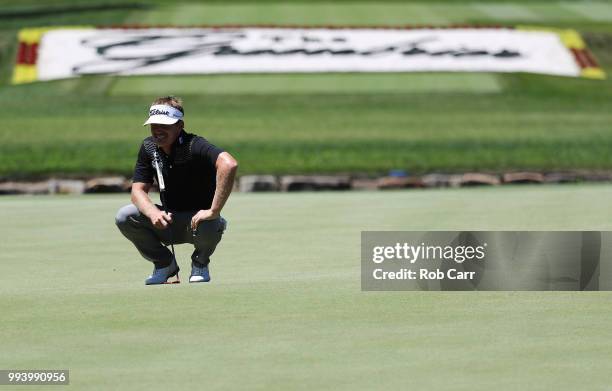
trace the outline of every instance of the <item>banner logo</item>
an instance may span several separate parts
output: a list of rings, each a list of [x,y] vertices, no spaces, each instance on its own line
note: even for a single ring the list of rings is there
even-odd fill
[[[603,73],[586,48],[579,34],[572,30],[559,30],[500,28],[351,28],[220,27],[216,28],[141,28],[137,29],[89,28],[68,28],[25,30],[20,31],[20,47],[13,82],[18,83],[37,80],[49,80],[90,75],[144,75],[246,73],[372,72],[525,72],[565,76],[604,77]]]

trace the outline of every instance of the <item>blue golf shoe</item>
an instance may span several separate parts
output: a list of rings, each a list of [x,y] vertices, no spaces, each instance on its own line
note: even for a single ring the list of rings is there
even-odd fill
[[[171,283],[179,283],[178,273],[180,269],[179,268],[174,258],[171,263],[167,267],[159,268],[154,268],[152,273],[145,281],[145,285],[153,285]],[[171,282],[167,280],[175,276],[176,276],[176,280]]]
[[[192,268],[191,275],[189,281],[190,283],[201,282],[209,282],[211,278],[210,277],[208,266],[203,266],[194,262],[192,262]]]

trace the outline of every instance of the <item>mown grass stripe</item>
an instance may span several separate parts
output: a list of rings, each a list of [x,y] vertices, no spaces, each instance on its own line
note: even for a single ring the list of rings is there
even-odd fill
[[[562,2],[561,6],[571,11],[581,15],[586,18],[593,21],[607,22],[612,21],[612,4],[608,3],[598,2],[577,2]]]
[[[565,7],[558,3],[546,4],[548,3],[536,3],[532,4],[524,4],[523,7],[524,7],[537,16],[537,22],[544,22],[553,24],[560,22],[568,22],[584,20],[585,16],[570,9]]]
[[[422,73],[394,73],[392,74],[273,74],[193,76],[177,77],[126,77],[117,79],[110,90],[110,95],[158,95],[170,90],[179,94],[272,94],[293,93],[298,94],[321,93],[395,93],[402,92],[417,93],[434,92],[443,93],[456,92],[489,93],[501,92],[502,88],[495,74],[461,73],[442,73],[438,74]]]
[[[466,11],[457,16],[452,12],[446,12],[445,6],[432,7],[426,4],[408,4],[386,3],[376,4],[357,3],[353,4],[240,4],[220,5],[216,4],[161,7],[144,13],[135,22],[149,24],[163,24],[196,25],[210,23],[270,24],[345,24],[368,25],[376,24],[381,25],[402,25],[414,23],[430,23],[443,24],[451,22],[465,22]],[[457,8],[457,6],[451,6],[449,11]]]
[[[534,13],[528,8],[521,5],[509,4],[482,3],[474,6],[474,7],[495,20],[519,20],[534,21],[538,20],[538,15]]]
[[[136,13],[128,21],[134,23],[157,24],[198,25],[212,23],[247,24],[351,24],[362,25],[383,24],[398,25],[411,24],[430,24],[467,23],[474,20],[542,22],[552,23],[590,20],[599,21],[607,21],[612,19],[612,5],[602,2],[561,3],[540,1],[534,2],[500,3],[482,2],[463,3],[449,2],[436,2],[432,3],[420,2],[401,3],[397,2],[366,3],[358,2],[320,3],[262,3],[222,4],[218,3],[198,4],[161,5],[153,9]]]
[[[415,4],[406,7],[406,18],[407,16],[406,24],[421,24],[425,23],[444,24],[457,20],[453,18],[452,14],[444,11],[444,9],[436,8],[427,5]]]

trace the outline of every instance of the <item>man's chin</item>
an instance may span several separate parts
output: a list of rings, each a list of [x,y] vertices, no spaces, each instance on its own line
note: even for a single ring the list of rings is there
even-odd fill
[[[162,147],[167,145],[168,143],[168,139],[159,139],[153,138],[154,143],[159,147]]]

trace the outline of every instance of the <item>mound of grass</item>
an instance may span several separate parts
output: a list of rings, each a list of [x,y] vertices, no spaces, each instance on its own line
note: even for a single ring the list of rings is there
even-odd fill
[[[241,163],[241,173],[383,172],[398,167],[410,172],[523,169],[612,169],[612,133],[608,132],[612,115],[607,108],[612,97],[612,82],[523,74],[433,74],[232,75],[165,77],[92,77],[19,86],[0,85],[0,104],[8,113],[0,130],[0,177],[21,177],[56,174],[131,173],[140,140],[147,135],[147,129],[140,126],[153,97],[170,93],[185,96],[187,130],[200,134],[237,156]],[[82,0],[73,4],[84,9],[82,13],[68,12],[60,23],[56,15],[45,15],[44,24],[78,23],[109,24],[126,22],[159,23],[165,15],[165,24],[264,23],[273,16],[276,24],[383,24],[438,23],[527,24],[579,28],[594,45],[595,53],[610,74],[612,67],[607,45],[612,29],[607,20],[612,4],[600,2],[493,2],[467,3],[450,1],[427,3],[299,3],[255,5],[251,3],[189,3],[122,10],[112,9],[97,14],[85,8],[99,3]],[[0,53],[5,71],[12,62],[11,46],[17,25],[31,25],[39,20],[20,16],[0,30]],[[43,7],[25,4],[21,8],[7,7],[4,13]]]
[[[610,98],[609,90],[597,88],[603,82],[520,75],[503,77],[506,92],[499,94],[444,93],[280,94],[252,95],[235,94],[185,95],[187,129],[202,135],[236,155],[241,163],[241,173],[383,172],[391,168],[404,168],[412,172],[499,169],[559,169],[576,168],[599,169],[612,167],[611,149],[612,135],[608,130],[612,115],[605,107]],[[81,93],[81,82],[55,82],[57,88],[65,88],[69,91],[60,97],[42,92],[47,84],[6,88],[1,92],[41,91],[22,98],[3,99],[3,107],[14,115],[5,119],[0,134],[4,141],[0,146],[0,174],[7,176],[32,175],[58,173],[131,173],[140,140],[147,135],[148,129],[141,126],[152,96],[110,96]],[[104,80],[92,78],[93,87]]]

